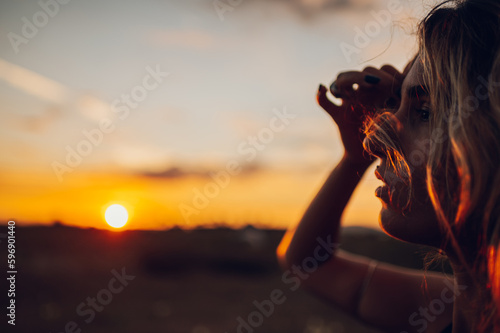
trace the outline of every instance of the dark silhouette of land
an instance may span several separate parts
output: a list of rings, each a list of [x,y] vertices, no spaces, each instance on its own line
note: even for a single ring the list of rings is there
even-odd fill
[[[283,234],[281,230],[260,230],[250,227],[241,230],[223,229],[201,229],[189,231],[174,229],[167,231],[134,231],[114,232],[92,229],[79,229],[59,225],[52,227],[16,227],[16,326],[7,325],[6,310],[2,310],[0,332],[80,332],[90,333],[131,332],[213,333],[254,332],[329,333],[374,332],[301,289],[294,290],[294,283],[284,278],[275,258],[275,250]],[[344,228],[342,239],[342,248],[381,260],[420,269],[426,249],[396,241],[379,232],[363,228]],[[1,267],[6,273],[7,245],[5,239],[0,239]],[[1,283],[2,309],[6,309],[7,282],[4,277]],[[7,233],[4,227],[0,232]]]

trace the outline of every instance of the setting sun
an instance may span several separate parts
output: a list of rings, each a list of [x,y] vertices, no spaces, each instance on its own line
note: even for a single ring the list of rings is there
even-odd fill
[[[117,204],[113,204],[106,209],[105,215],[105,219],[108,224],[112,227],[116,228],[120,228],[124,226],[127,222],[128,218],[128,213],[126,209],[126,208],[121,205]]]

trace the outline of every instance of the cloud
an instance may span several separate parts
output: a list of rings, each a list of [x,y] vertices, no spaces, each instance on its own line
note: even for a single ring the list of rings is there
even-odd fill
[[[112,107],[106,102],[97,97],[96,97],[89,93],[84,93],[76,98],[76,106],[80,113],[86,117],[90,119],[95,121],[99,121],[106,118],[112,118],[116,117],[116,114],[112,113]]]
[[[39,132],[37,133],[45,132],[51,124],[52,124],[58,119],[60,119],[62,112],[61,108],[54,106],[46,108],[42,114],[24,117],[22,119],[22,123],[24,128],[30,132]]]
[[[49,102],[60,104],[64,103],[68,98],[70,93],[68,89],[59,83],[43,76],[37,73],[1,59],[0,60],[0,79],[2,79],[14,87],[28,94]]]
[[[198,172],[190,171],[176,167],[171,167],[162,171],[152,172],[143,172],[141,175],[152,178],[176,179],[180,178],[191,177],[200,177],[204,178],[208,175],[204,172]]]
[[[173,166],[165,169],[161,171],[146,171],[139,173],[139,175],[150,178],[172,179],[193,178],[212,179],[212,176],[226,169],[225,168],[224,165],[217,169],[195,169],[184,167]],[[246,164],[240,164],[241,168],[239,175],[248,175],[261,170],[260,166],[254,163],[250,163]]]
[[[86,94],[79,96],[62,84],[44,76],[36,72],[17,65],[0,58],[0,79],[3,80],[13,87],[27,94],[47,102],[55,104],[59,106],[63,105],[77,108],[81,114],[90,119],[95,121],[99,121],[105,117],[111,117],[111,106],[106,102],[90,94]],[[38,123],[33,126],[38,128]]]
[[[272,1],[285,4],[291,8],[295,12],[299,14],[304,17],[309,18],[323,13],[337,10],[348,9],[352,9],[356,8],[358,9],[365,8],[370,6],[370,2],[366,1],[340,0],[272,0]]]
[[[260,6],[265,5],[279,5],[289,10],[303,20],[308,21],[316,18],[324,14],[330,14],[336,11],[350,10],[365,11],[375,8],[376,4],[374,5],[372,0],[243,0],[240,7],[247,5],[256,5]]]
[[[181,47],[195,49],[205,49],[210,47],[215,44],[215,40],[213,36],[205,31],[191,29],[189,30],[157,30],[149,31],[146,40],[151,44],[157,46],[168,46]]]

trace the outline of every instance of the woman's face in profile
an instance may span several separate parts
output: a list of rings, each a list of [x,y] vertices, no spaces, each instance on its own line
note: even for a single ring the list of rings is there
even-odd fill
[[[381,163],[377,170],[380,176],[387,185],[377,189],[376,195],[380,198],[382,205],[380,216],[380,225],[385,232],[394,237],[406,241],[440,247],[442,237],[435,212],[428,193],[425,180],[427,159],[429,154],[431,135],[432,131],[429,120],[432,112],[438,112],[430,109],[430,100],[422,78],[422,66],[418,57],[403,81],[401,93],[401,103],[394,115],[397,120],[397,137],[398,137],[412,175],[412,193],[408,206],[404,208],[408,201],[409,192],[407,183],[397,176],[393,167],[385,155],[381,159]]]

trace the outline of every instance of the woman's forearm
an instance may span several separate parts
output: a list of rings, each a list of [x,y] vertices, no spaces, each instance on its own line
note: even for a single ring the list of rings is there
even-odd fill
[[[295,264],[300,264],[304,259],[313,255],[314,250],[318,245],[318,238],[329,243],[337,243],[339,233],[340,221],[343,212],[354,190],[362,176],[370,164],[369,162],[358,164],[352,162],[349,158],[344,156],[328,177],[324,184],[311,203],[296,228],[288,230],[280,244],[277,251],[278,256],[281,266],[288,267]]]

